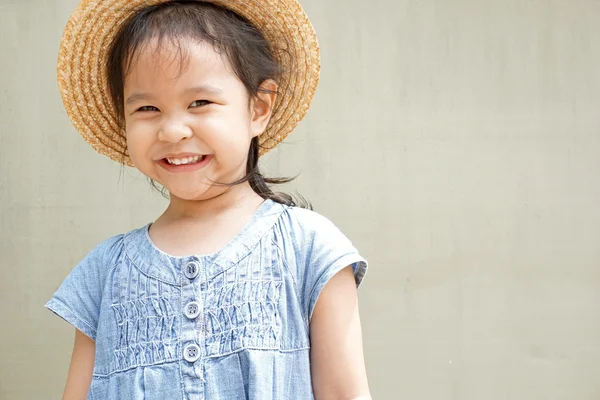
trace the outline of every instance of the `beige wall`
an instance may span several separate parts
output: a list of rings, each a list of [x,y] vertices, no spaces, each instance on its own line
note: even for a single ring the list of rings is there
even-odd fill
[[[275,174],[302,174],[291,187],[311,199],[318,210],[339,224],[369,260],[371,268],[360,294],[369,377],[375,399],[479,400],[595,400],[600,399],[600,17],[600,3],[595,0],[368,0],[303,0],[321,39],[323,54],[322,82],[309,116],[284,145],[264,159],[268,171]],[[58,399],[64,385],[74,330],[42,307],[75,263],[103,238],[150,222],[166,204],[135,171],[125,170],[93,152],[76,133],[63,111],[55,81],[55,62],[60,34],[76,0],[0,0],[0,400]]]

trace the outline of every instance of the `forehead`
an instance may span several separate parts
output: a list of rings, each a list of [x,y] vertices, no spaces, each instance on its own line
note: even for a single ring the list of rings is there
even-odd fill
[[[151,82],[156,85],[159,81],[169,81],[174,82],[185,78],[200,79],[237,79],[225,57],[215,50],[213,46],[205,42],[201,42],[191,39],[182,39],[152,38],[141,45],[132,57],[125,78],[125,87]]]

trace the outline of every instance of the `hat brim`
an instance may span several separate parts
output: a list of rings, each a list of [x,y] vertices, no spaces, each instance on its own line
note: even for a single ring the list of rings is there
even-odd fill
[[[142,8],[170,0],[82,0],[66,25],[60,45],[57,67],[59,89],[67,114],[82,137],[98,152],[126,165],[133,166],[127,151],[125,132],[119,124],[110,99],[106,67],[109,50],[120,25]],[[283,74],[280,78],[277,98],[271,119],[264,133],[259,138],[261,156],[282,142],[306,115],[318,84],[320,71],[320,51],[315,31],[301,5],[295,0],[198,0],[216,4],[238,13],[259,29],[274,49],[282,49],[286,51],[275,51],[274,56],[283,68]]]

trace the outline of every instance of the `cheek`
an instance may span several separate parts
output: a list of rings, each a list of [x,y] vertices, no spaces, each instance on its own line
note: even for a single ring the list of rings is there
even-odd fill
[[[197,130],[204,139],[216,150],[223,148],[233,150],[237,150],[241,147],[245,149],[247,153],[249,143],[252,138],[249,121],[236,115],[230,115],[228,116],[217,116],[204,119],[197,124]]]
[[[144,133],[145,131],[139,124],[131,123],[126,126],[126,138],[128,151],[131,158],[135,164],[142,155],[146,153],[151,144],[150,135]]]

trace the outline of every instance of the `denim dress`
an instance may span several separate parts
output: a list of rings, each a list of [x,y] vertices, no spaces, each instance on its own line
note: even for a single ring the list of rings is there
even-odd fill
[[[236,237],[216,254],[173,257],[155,247],[148,234],[149,225],[108,239],[91,251],[69,274],[45,306],[95,341],[96,351],[92,380],[87,399],[105,400],[246,399],[258,400],[279,399],[314,399],[311,382],[309,323],[318,297],[328,280],[346,266],[352,266],[358,288],[365,274],[368,265],[351,243],[332,222],[315,212],[266,200]]]

